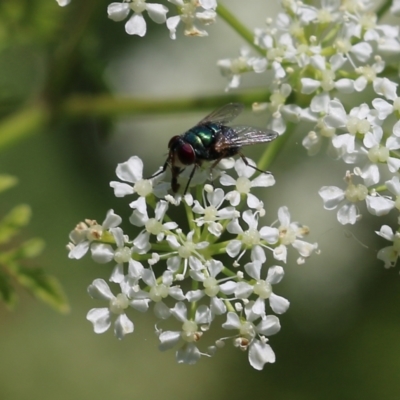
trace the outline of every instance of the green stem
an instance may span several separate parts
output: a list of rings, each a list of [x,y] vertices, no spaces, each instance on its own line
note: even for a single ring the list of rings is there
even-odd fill
[[[14,114],[3,120],[0,124],[0,150],[4,150],[5,148],[14,144],[28,137],[32,136],[40,131],[39,128],[43,128],[48,123],[49,117],[49,111],[41,104],[36,104],[29,107],[24,108],[18,111]]]
[[[254,34],[247,28],[219,1],[217,9],[217,14],[229,25],[246,41],[259,53],[262,55],[265,55],[265,50],[262,49],[254,43]]]
[[[392,3],[392,0],[387,0],[376,10],[376,14],[378,18],[378,22],[380,20],[390,7]]]
[[[270,144],[268,146],[264,152],[259,160],[258,164],[258,168],[264,171],[268,169],[268,168],[279,153],[286,143],[291,136],[290,132],[291,132],[292,124],[288,124],[287,128],[284,134],[280,136],[274,141]]]
[[[106,117],[113,117],[123,115],[129,115],[131,116],[153,114],[166,114],[195,111],[209,111],[209,110],[231,102],[240,102],[249,106],[256,102],[263,102],[268,101],[270,94],[264,89],[262,90],[255,90],[239,93],[235,93],[219,95],[212,95],[186,98],[186,97],[170,99],[134,98],[117,98],[111,95],[100,95],[96,96],[82,95],[72,95],[61,105],[60,110],[63,115],[74,117],[78,117],[90,115],[94,115]]]

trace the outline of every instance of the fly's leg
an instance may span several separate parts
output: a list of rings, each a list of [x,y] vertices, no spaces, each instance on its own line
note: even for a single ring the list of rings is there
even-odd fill
[[[225,159],[225,156],[222,156],[219,158],[211,165],[210,170],[210,178],[209,178],[211,182],[211,184],[213,187],[214,189],[213,178],[213,170],[224,157]]]
[[[195,164],[191,173],[185,189],[183,195],[185,195],[186,194],[189,187],[191,181],[198,166],[198,164]]]
[[[181,168],[177,167],[172,167],[171,171],[172,171],[171,187],[173,192],[176,193],[177,193],[180,187],[180,185],[178,182],[178,177],[183,170]],[[186,193],[186,190],[185,191]]]
[[[163,166],[161,170],[158,171],[148,178],[145,179],[152,179],[160,175],[165,172],[168,166],[168,162],[169,160],[167,159]]]
[[[246,166],[250,167],[257,171],[261,173],[267,174],[271,174],[271,172],[269,171],[264,171],[258,168],[257,167],[250,164],[247,159],[243,154],[243,153],[240,152],[238,153],[241,158]]]

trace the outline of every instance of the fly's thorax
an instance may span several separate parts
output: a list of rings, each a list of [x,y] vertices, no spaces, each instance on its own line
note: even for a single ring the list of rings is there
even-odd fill
[[[206,124],[198,125],[186,132],[183,136],[183,140],[191,145],[195,151],[198,162],[217,159],[214,156],[214,146],[216,139],[220,133],[221,126],[217,124],[208,123]]]

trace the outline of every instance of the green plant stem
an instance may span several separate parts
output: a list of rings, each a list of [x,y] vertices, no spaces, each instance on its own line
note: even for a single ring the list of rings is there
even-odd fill
[[[292,124],[288,124],[287,128],[285,131],[285,133],[269,144],[259,160],[258,164],[258,168],[264,171],[268,169],[268,168],[284,146],[288,140],[291,136],[290,132],[291,133],[293,128]]]
[[[60,108],[61,115],[72,117],[91,116],[113,117],[123,115],[128,115],[132,116],[154,114],[166,114],[184,112],[209,110],[231,102],[240,102],[249,106],[254,102],[259,102],[268,101],[270,94],[267,90],[253,90],[246,92],[230,94],[202,96],[186,98],[187,97],[167,99],[120,98],[109,95],[87,96],[89,95],[73,95],[66,99]]]
[[[0,151],[24,139],[34,135],[40,131],[40,129],[47,125],[50,116],[48,110],[41,104],[36,104],[22,109],[5,119],[0,124]]]
[[[382,4],[381,4],[379,8],[376,10],[376,14],[378,18],[378,22],[381,19],[390,7],[392,3],[392,0],[387,0]]]
[[[229,25],[246,41],[259,53],[264,56],[265,50],[262,49],[254,43],[254,36],[252,32],[247,28],[220,2],[218,2],[217,10],[217,14]]]

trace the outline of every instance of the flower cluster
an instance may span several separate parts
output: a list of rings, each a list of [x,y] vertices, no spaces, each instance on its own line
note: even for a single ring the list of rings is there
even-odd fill
[[[268,87],[270,94],[269,102],[253,104],[253,109],[259,112],[264,111],[270,114],[269,127],[281,134],[287,131],[288,122],[302,123],[307,134],[302,142],[310,156],[316,154],[325,142],[330,156],[352,166],[345,166],[343,187],[325,186],[320,189],[319,193],[327,210],[337,209],[337,219],[342,224],[355,224],[366,210],[374,216],[386,215],[392,210],[400,211],[400,188],[398,172],[400,167],[400,99],[397,95],[397,84],[395,79],[400,51],[399,27],[377,22],[379,15],[372,10],[376,3],[369,0],[346,1],[334,0],[321,0],[321,6],[317,7],[293,0],[281,0],[282,10],[274,20],[267,18],[267,27],[255,29],[254,40],[260,54],[254,55],[247,49],[242,49],[239,58],[219,60],[218,65],[223,75],[229,78],[227,90],[238,87],[244,73],[251,72],[272,74]],[[378,258],[384,261],[386,267],[395,265],[398,255],[396,243],[379,251]],[[400,225],[392,229],[385,224],[377,234],[390,241],[396,241]],[[391,10],[392,14],[400,16],[400,1],[394,1]],[[363,98],[356,106],[351,106],[348,97],[352,92],[352,99]],[[388,78],[390,71],[394,71],[392,80]]]
[[[211,356],[230,338],[235,347],[247,352],[250,365],[259,371],[267,363],[273,363],[276,358],[267,338],[281,330],[278,316],[289,308],[289,301],[275,292],[275,287],[284,277],[284,268],[277,263],[286,263],[290,246],[298,255],[297,263],[301,263],[317,250],[317,245],[302,240],[309,231],[308,227],[292,221],[287,207],[280,207],[276,221],[269,226],[260,222],[265,213],[262,201],[249,191],[254,187],[267,188],[276,182],[268,172],[253,179],[254,169],[244,163],[242,159],[225,163],[224,168],[234,167],[234,175],[221,170],[218,179],[223,187],[230,188],[227,192],[206,182],[209,174],[198,173],[192,190],[196,196],[189,193],[184,196],[167,194],[171,184],[165,181],[165,173],[153,178],[143,180],[143,162],[134,155],[128,161],[118,165],[116,173],[120,180],[110,183],[117,197],[134,196],[130,204],[132,212],[129,222],[135,227],[136,235],[131,238],[121,227],[123,220],[110,209],[102,225],[90,219],[79,223],[70,235],[69,254],[70,259],[80,259],[90,251],[93,261],[104,264],[111,263],[110,286],[103,278],[95,279],[88,289],[90,296],[106,301],[105,307],[91,309],[86,317],[93,324],[95,333],[103,333],[113,325],[116,337],[120,339],[134,331],[130,308],[144,312],[152,309],[158,321],[155,325],[160,351],[176,347],[176,358],[179,363],[195,364],[201,356]],[[218,323],[230,332],[228,336],[212,338],[212,328]],[[168,214],[176,214],[176,209],[187,215],[186,222],[175,222]],[[244,212],[239,211],[241,206],[246,208]]]
[[[150,19],[159,24],[165,23],[170,33],[171,39],[176,39],[176,30],[179,24],[184,25],[184,34],[187,36],[207,36],[208,34],[205,30],[201,29],[196,26],[197,22],[207,25],[215,22],[216,16],[215,10],[217,6],[216,0],[167,0],[175,6],[178,14],[167,18],[168,8],[162,4],[148,3],[144,0],[125,0],[122,2],[115,2],[110,4],[107,11],[109,18],[115,21],[122,21],[129,17],[125,25],[125,32],[131,35],[145,36],[147,29],[147,25],[142,13],[147,12]]]

